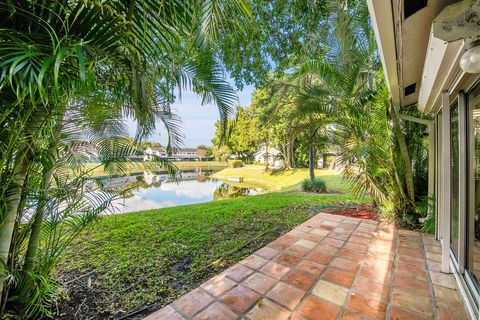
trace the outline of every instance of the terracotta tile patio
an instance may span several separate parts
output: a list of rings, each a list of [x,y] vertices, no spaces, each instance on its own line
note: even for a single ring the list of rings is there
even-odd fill
[[[453,275],[440,273],[440,245],[432,236],[405,230],[397,230],[393,227],[372,221],[327,214],[318,214],[247,258],[206,282],[199,287],[181,297],[171,304],[145,318],[146,320],[171,319],[197,320],[216,319],[272,320],[385,319],[468,319],[458,293]]]

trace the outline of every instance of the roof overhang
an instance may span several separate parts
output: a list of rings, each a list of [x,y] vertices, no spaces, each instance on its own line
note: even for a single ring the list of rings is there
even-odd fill
[[[440,93],[449,86],[460,71],[458,61],[465,49],[464,40],[453,41],[448,43],[435,37],[433,31],[433,22],[442,10],[450,5],[462,1],[454,0],[367,0],[369,10],[386,78],[395,106],[402,107],[417,103],[420,110],[427,112],[433,111],[440,98]]]

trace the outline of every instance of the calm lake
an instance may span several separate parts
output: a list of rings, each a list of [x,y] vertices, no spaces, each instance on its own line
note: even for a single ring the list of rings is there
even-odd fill
[[[172,177],[166,173],[154,173],[148,172],[134,173],[127,176],[109,177],[98,177],[106,187],[123,190],[127,190],[125,197],[114,202],[114,213],[123,213],[192,204],[208,202],[215,200],[245,196],[256,195],[263,190],[256,188],[239,188],[209,177],[214,171],[191,170],[193,171],[183,171],[179,180],[173,181]]]

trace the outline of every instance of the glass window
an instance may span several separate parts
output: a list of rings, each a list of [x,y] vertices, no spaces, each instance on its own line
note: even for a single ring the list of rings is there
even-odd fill
[[[459,233],[459,139],[458,116],[458,104],[454,104],[451,109],[450,131],[451,145],[451,156],[450,160],[451,170],[451,181],[450,188],[451,186],[450,217],[450,235],[451,247],[454,254],[458,258],[459,247],[458,249],[459,241],[458,242]]]
[[[472,163],[470,166],[470,187],[471,189],[469,193],[470,197],[470,207],[468,211],[470,216],[467,220],[470,224],[468,228],[469,232],[468,253],[468,262],[467,269],[476,279],[480,279],[480,86],[477,86],[477,89],[470,93],[470,109],[469,116],[472,117],[469,122],[471,127],[469,139],[471,144],[470,153],[474,152],[469,158]]]

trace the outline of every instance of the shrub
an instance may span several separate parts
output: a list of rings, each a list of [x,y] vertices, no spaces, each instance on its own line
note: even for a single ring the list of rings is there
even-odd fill
[[[305,179],[302,184],[302,188],[304,191],[320,193],[326,192],[326,184],[324,180],[320,178],[314,178],[313,180],[309,179]]]
[[[229,162],[229,166],[232,168],[238,168],[243,167],[243,162],[240,160],[230,160]]]

